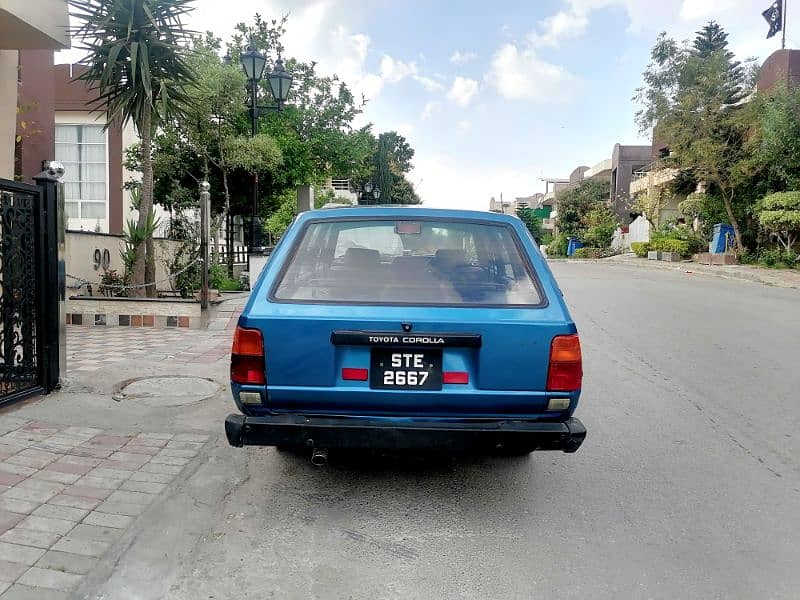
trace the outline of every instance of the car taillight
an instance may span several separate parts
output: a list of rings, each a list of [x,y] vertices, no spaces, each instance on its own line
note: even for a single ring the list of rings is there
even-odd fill
[[[547,391],[576,391],[581,389],[582,379],[582,359],[580,343],[578,335],[564,335],[554,337],[551,344],[549,369],[548,373],[547,386]]]
[[[231,354],[231,381],[240,384],[262,385],[266,383],[265,377],[264,350],[263,337],[260,330],[236,327]]]

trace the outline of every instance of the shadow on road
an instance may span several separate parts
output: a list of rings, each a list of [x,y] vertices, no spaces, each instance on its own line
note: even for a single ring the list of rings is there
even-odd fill
[[[530,465],[530,455],[506,456],[498,452],[458,452],[404,451],[348,450],[329,450],[327,466],[317,467],[310,463],[311,450],[278,450],[279,454],[299,467],[306,466],[309,471],[322,471],[326,470],[363,475],[394,475],[398,474],[429,475],[440,475],[451,473],[464,472],[472,468],[482,470],[490,466],[494,470],[501,469],[515,469]]]

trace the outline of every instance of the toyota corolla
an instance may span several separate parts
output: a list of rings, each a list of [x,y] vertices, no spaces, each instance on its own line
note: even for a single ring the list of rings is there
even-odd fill
[[[356,207],[313,210],[300,215],[282,238],[256,283],[235,331],[231,359],[231,388],[239,413],[228,416],[225,429],[230,444],[307,448],[320,462],[329,448],[492,450],[516,454],[539,450],[577,451],[587,432],[575,413],[582,385],[582,356],[576,328],[545,259],[520,219],[500,214],[407,207]]]

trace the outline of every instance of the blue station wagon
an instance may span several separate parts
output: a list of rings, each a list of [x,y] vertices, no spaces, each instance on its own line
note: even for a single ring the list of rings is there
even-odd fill
[[[517,454],[538,450],[577,451],[587,432],[574,415],[583,381],[581,351],[576,328],[549,268],[523,223],[517,217],[488,213],[399,206],[389,207],[362,206],[309,211],[300,215],[279,242],[257,282],[236,328],[231,357],[231,388],[239,413],[226,417],[227,438],[232,446],[259,445],[309,449],[320,463],[329,448],[492,450]]]

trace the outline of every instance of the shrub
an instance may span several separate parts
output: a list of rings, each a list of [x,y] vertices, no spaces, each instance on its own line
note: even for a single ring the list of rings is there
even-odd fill
[[[607,248],[587,247],[583,247],[575,250],[571,258],[580,259],[601,259],[613,255],[613,251]]]
[[[708,250],[708,244],[703,238],[695,233],[690,227],[684,226],[663,228],[651,234],[651,244],[659,242],[663,240],[679,240],[687,243],[687,253],[684,255],[690,255]]]
[[[769,267],[773,267],[777,265],[781,260],[781,251],[777,249],[762,249],[759,253],[759,262]]]
[[[788,268],[796,268],[799,266],[798,261],[798,254],[791,250],[782,252],[782,258],[784,265]]]
[[[649,250],[650,250],[650,244],[647,242],[632,242],[631,245],[631,249],[638,257],[642,258],[646,258]]]
[[[596,225],[589,228],[583,238],[585,243],[589,244],[591,247],[604,248],[610,247],[616,227],[616,225],[612,223],[603,223],[605,224]]]
[[[674,239],[658,239],[658,240],[650,242],[650,250],[664,252],[678,253],[682,256],[689,256],[689,248],[688,243],[682,240]]]
[[[223,291],[241,291],[241,285],[239,281],[228,277],[224,266],[218,263],[211,266],[209,272],[209,284],[211,288]]]
[[[562,257],[567,255],[568,237],[564,234],[557,234],[547,247],[547,255],[551,257]]]
[[[118,274],[116,270],[104,270],[99,288],[100,293],[105,296],[122,297],[127,297],[130,292],[126,289],[122,289],[119,287],[128,284],[128,277],[124,277]]]

